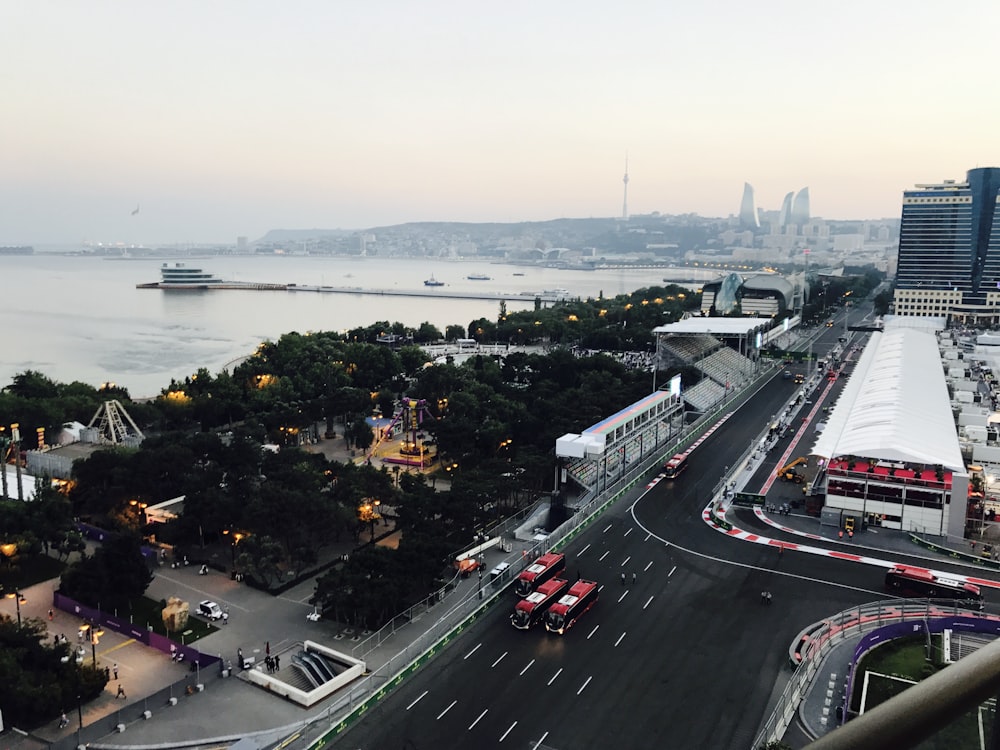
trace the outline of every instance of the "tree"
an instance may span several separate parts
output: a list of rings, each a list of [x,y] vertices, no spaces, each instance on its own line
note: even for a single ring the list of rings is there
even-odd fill
[[[73,564],[63,573],[60,583],[60,592],[85,604],[107,611],[126,608],[130,600],[142,596],[152,579],[152,574],[141,552],[139,538],[129,534],[119,534],[108,537],[92,556],[85,556]]]

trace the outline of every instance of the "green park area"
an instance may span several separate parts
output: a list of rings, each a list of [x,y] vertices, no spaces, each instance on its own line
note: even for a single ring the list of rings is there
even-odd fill
[[[912,685],[947,667],[942,658],[940,635],[931,637],[929,646],[926,638],[922,636],[892,640],[870,652],[858,663],[851,701],[852,715],[861,711],[863,700],[865,712],[901,693]],[[990,701],[963,715],[917,746],[918,750],[982,750],[991,746],[996,702]]]

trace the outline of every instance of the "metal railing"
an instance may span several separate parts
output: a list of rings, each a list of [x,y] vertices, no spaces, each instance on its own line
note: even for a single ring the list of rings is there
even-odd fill
[[[751,746],[751,750],[759,750],[768,743],[780,741],[793,720],[801,704],[807,697],[813,681],[831,651],[847,641],[854,642],[866,633],[893,623],[939,617],[948,612],[941,602],[931,602],[927,600],[882,600],[842,611],[801,632],[790,648],[790,659],[799,658],[797,667]],[[954,606],[950,612],[976,618],[980,614]]]

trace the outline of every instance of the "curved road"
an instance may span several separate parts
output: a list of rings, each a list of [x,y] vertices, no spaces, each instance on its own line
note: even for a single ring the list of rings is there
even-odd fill
[[[883,597],[881,569],[822,556],[789,552],[779,556],[774,548],[734,540],[707,526],[700,515],[725,466],[733,463],[784,403],[794,386],[776,377],[691,455],[689,471],[673,482],[660,481],[633,501],[620,503],[567,548],[567,578],[586,577],[603,583],[600,600],[564,637],[514,630],[507,620],[516,597],[495,608],[337,741],[338,746],[363,749],[526,748],[577,750],[584,748],[749,748],[786,664],[789,644],[802,628],[834,612]],[[747,512],[740,522],[771,536],[782,532],[766,529]],[[761,605],[761,590],[773,593],[772,606]]]

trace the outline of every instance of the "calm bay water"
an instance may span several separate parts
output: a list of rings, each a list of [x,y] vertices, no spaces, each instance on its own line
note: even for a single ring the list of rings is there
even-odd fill
[[[94,385],[110,380],[128,388],[134,398],[157,394],[173,378],[181,379],[203,366],[216,373],[231,361],[253,351],[259,342],[292,331],[342,330],[388,320],[414,327],[428,321],[443,331],[448,324],[467,326],[474,318],[496,318],[500,303],[491,301],[273,291],[220,290],[169,292],[134,288],[140,283],[158,281],[161,260],[108,260],[90,257],[37,254],[30,256],[0,256],[0,388],[16,374],[33,368],[60,382],[82,381]],[[283,256],[226,257],[188,258],[182,262],[228,280],[391,289],[423,289],[423,281],[432,275],[449,290],[515,292],[562,288],[580,297],[613,296],[660,283],[664,273],[650,269],[589,271],[570,271],[465,261],[401,259],[359,259]],[[532,309],[530,300],[506,303],[509,311]],[[490,275],[490,281],[467,280],[467,274]],[[690,278],[690,271],[676,270]]]

